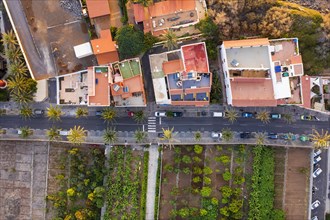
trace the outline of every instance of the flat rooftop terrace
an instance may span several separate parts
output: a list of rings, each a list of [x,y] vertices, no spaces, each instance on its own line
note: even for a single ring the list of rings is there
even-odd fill
[[[270,63],[271,59],[270,57],[270,53],[267,46],[260,46],[256,47],[252,47],[234,48],[227,48],[226,50],[227,60],[226,60],[229,69],[235,69],[254,68],[258,68],[269,69],[270,67]],[[238,64],[238,66],[234,66],[231,64],[234,59]]]

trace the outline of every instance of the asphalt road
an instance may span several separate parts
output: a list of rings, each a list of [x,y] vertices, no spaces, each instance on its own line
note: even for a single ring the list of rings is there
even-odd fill
[[[311,218],[315,217],[313,216],[317,216],[319,220],[323,220],[325,219],[324,212],[325,214],[327,194],[326,196],[327,189],[327,185],[328,161],[328,154],[327,150],[323,150],[320,156],[322,158],[320,162],[315,166],[314,165],[314,170],[318,168],[319,166],[322,170],[322,172],[317,178],[313,178],[313,185],[318,189],[313,193],[312,198],[312,202],[319,200],[321,204],[320,205],[319,207],[311,211]]]
[[[232,124],[227,120],[223,118],[203,117],[182,117],[180,118],[157,118],[156,122],[157,126],[157,131],[161,131],[161,128],[170,128],[174,127],[174,131],[220,131],[224,128],[229,128],[233,131],[260,132],[271,132],[282,133],[291,132],[295,134],[310,134],[313,128],[319,130],[323,129],[328,131],[330,127],[329,121],[297,121],[291,124],[287,124],[282,120],[274,120],[268,124],[264,124],[257,119],[239,118],[236,122]],[[53,123],[45,117],[37,117],[25,120],[24,120],[19,116],[0,116],[0,127],[7,128],[18,128],[22,126],[28,126],[35,129],[46,129],[54,125],[64,129],[72,128],[75,125],[83,126],[87,130],[102,130],[108,126],[100,117],[92,116],[85,118],[76,119],[75,117],[62,117],[61,121]],[[119,118],[116,118],[114,122],[109,125],[116,127],[116,131],[134,131],[143,126],[137,124],[132,118],[126,117]],[[147,122],[143,125],[147,126]]]

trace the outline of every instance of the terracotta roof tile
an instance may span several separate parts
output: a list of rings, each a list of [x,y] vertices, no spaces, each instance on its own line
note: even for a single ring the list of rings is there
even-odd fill
[[[165,74],[169,74],[183,71],[184,69],[183,63],[181,59],[176,59],[178,60],[166,61],[168,62],[163,62],[163,70]]]
[[[88,11],[89,17],[92,18],[98,17],[106,15],[110,15],[110,11],[109,4],[108,0],[86,0],[86,3]]]
[[[227,41],[223,41],[225,48],[236,47],[240,47],[257,46],[263,45],[265,46],[270,44],[268,38],[256,38],[258,39],[253,39],[237,40]]]

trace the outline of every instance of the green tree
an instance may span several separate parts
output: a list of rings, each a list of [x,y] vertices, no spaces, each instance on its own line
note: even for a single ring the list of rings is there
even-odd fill
[[[1,40],[6,46],[7,44],[9,48],[15,48],[18,44],[18,43],[15,33],[14,34],[13,30],[8,31],[10,32],[4,33],[2,36],[2,40]]]
[[[145,116],[143,111],[138,111],[134,113],[133,118],[137,123],[143,123],[145,119]]]
[[[232,174],[228,171],[230,170],[226,170],[223,174],[224,175],[222,175],[224,180],[227,181],[231,180],[232,176]]]
[[[263,133],[256,133],[256,144],[259,145],[264,145],[266,141],[266,135]]]
[[[103,134],[103,139],[105,143],[114,144],[118,139],[117,133],[115,129],[113,128],[107,128],[105,131],[104,136]]]
[[[270,113],[268,111],[264,110],[259,112],[258,112],[256,116],[256,120],[257,119],[266,124],[270,122]]]
[[[173,31],[172,30],[168,30],[163,37],[163,39],[165,42],[163,46],[163,48],[167,48],[168,50],[169,51],[170,51],[178,47],[177,41],[178,41],[177,37]]]
[[[293,116],[291,113],[286,113],[288,114],[283,114],[282,117],[288,124],[290,124],[294,121]]]
[[[108,123],[112,122],[112,120],[113,122],[116,116],[116,111],[112,108],[107,108],[102,111],[102,116],[101,116],[104,121]]]
[[[145,7],[147,7],[153,3],[153,0],[133,0],[134,3],[137,3],[143,5]]]
[[[225,112],[225,118],[226,118],[232,123],[233,123],[237,120],[238,116],[238,112],[233,108],[227,108]]]
[[[160,41],[160,39],[152,35],[151,32],[147,32],[149,33],[145,33],[144,36],[144,44],[143,51],[145,52],[152,48],[154,44]]]
[[[37,82],[34,80],[30,78],[26,78],[22,76],[16,75],[17,76],[13,76],[8,79],[8,83],[7,85],[10,92],[10,95],[13,100],[14,101],[20,104],[26,104],[32,101],[35,93],[36,93],[37,89]]]
[[[32,109],[27,105],[23,105],[20,109],[20,114],[22,117],[26,119],[32,117],[33,115]]]
[[[6,57],[12,62],[10,63],[21,62],[25,59],[24,58],[21,51],[19,47],[14,47],[16,48],[10,48],[7,50],[5,52]]]
[[[212,104],[221,104],[222,100],[222,88],[220,79],[217,73],[217,72],[214,71],[212,74],[212,84],[211,89],[210,100]],[[214,50],[216,50],[215,48]]]
[[[199,145],[194,145],[194,152],[197,154],[201,154],[203,151],[203,146]]]
[[[200,131],[196,131],[198,132],[195,132],[194,137],[195,137],[195,141],[198,142],[201,140],[202,136]]]
[[[76,118],[85,117],[89,116],[88,115],[88,109],[83,107],[78,107],[76,110]]]
[[[146,141],[148,136],[147,134],[148,133],[139,129],[135,131],[134,136],[137,143],[142,143]]]
[[[174,129],[175,128],[169,129],[170,128],[166,129],[162,128],[163,132],[163,136],[164,134],[163,138],[160,139],[166,141],[167,141],[168,144],[170,148],[173,146],[173,141],[175,140],[174,138],[175,134],[173,133]]]
[[[60,117],[61,117],[63,113],[62,114],[62,110],[60,106],[55,106],[51,105],[49,106],[51,107],[47,108],[47,116],[49,120],[58,121],[62,120],[61,119]]]
[[[233,192],[232,188],[228,187],[230,186],[225,185],[221,187],[220,186],[220,190],[222,197],[226,198],[230,198],[232,196]]]
[[[211,39],[213,39],[217,41],[219,36],[219,27],[216,25],[211,17],[207,16],[207,17],[199,21],[195,26],[198,30],[200,30],[204,37]]]
[[[228,128],[224,128],[223,130],[222,128],[222,132],[221,130],[223,140],[227,142],[231,141],[233,138],[233,132]]]
[[[70,143],[77,145],[79,145],[85,141],[86,140],[87,132],[83,127],[78,126],[74,126],[74,128],[71,128],[67,137]]]
[[[144,45],[144,36],[142,31],[135,29],[133,25],[126,25],[122,27],[117,31],[116,40],[116,42],[119,48],[118,50],[120,55],[120,59],[125,59],[137,56],[138,55],[143,51]]]
[[[20,137],[25,139],[26,138],[27,138],[33,134],[33,132],[29,127],[25,126],[26,127],[21,127],[20,129],[21,133],[19,135]]]
[[[60,136],[59,131],[61,130],[56,127],[51,127],[53,128],[48,129],[46,133],[47,137],[48,135],[49,141],[55,141],[60,139]]]
[[[192,161],[191,157],[187,155],[184,155],[182,158],[182,162],[186,164],[190,164]]]

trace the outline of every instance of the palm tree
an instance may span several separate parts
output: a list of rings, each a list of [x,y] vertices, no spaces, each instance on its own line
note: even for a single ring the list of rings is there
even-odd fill
[[[264,110],[259,112],[258,112],[256,116],[256,119],[258,119],[264,123],[266,124],[270,122],[270,113],[268,111]]]
[[[170,148],[173,146],[173,141],[175,141],[174,136],[176,135],[173,133],[174,129],[175,128],[169,129],[170,128],[166,129],[162,128],[163,132],[163,135],[165,135],[161,138],[159,139],[162,140],[167,141]]]
[[[201,140],[202,136],[201,132],[199,131],[197,131],[194,136],[195,136],[195,141],[198,142]]]
[[[48,130],[47,130],[46,134],[48,137],[50,142],[51,141],[55,141],[60,139],[60,136],[59,131],[61,130],[56,127],[53,127],[51,128]]]
[[[56,106],[50,105],[49,109],[48,107],[47,110],[47,116],[49,119],[50,120],[56,121],[60,121],[60,118],[62,114],[62,111],[60,106]]]
[[[143,131],[139,129],[135,131],[134,136],[136,140],[137,143],[142,143],[146,141],[147,139],[147,132]]]
[[[104,136],[103,134],[103,139],[105,143],[113,144],[114,143],[118,140],[118,138],[116,130],[113,128],[107,128],[105,131]]]
[[[16,75],[14,76],[9,78],[7,82],[7,86],[11,93],[15,93],[15,94],[19,95],[26,92],[26,78],[20,75]]]
[[[313,129],[313,133],[309,135],[314,144],[315,148],[325,148],[329,147],[330,141],[330,135],[327,130],[325,131],[322,129],[320,134],[316,129]]]
[[[102,111],[102,116],[101,116],[104,121],[108,123],[113,121],[116,116],[116,113],[114,109],[112,108],[107,108]]]
[[[266,141],[266,137],[265,133],[260,132],[256,134],[256,144],[259,145],[264,145]]]
[[[176,35],[175,34],[172,30],[168,30],[164,36],[163,35],[163,39],[165,42],[163,46],[163,48],[167,48],[168,50],[169,51],[170,51],[178,47],[177,40],[178,40]]]
[[[221,132],[222,134],[222,139],[227,142],[231,141],[233,138],[233,132],[228,128],[224,128],[224,130],[223,128]]]
[[[23,105],[20,110],[20,114],[22,117],[26,119],[32,117],[33,115],[32,109],[27,105]]]
[[[10,48],[7,50],[5,52],[6,57],[11,61],[9,62],[20,62],[24,60],[22,52],[19,47],[14,47],[16,48]]]
[[[27,77],[27,74],[28,70],[25,63],[18,61],[20,62],[16,62],[10,63],[9,70],[10,74],[14,75],[18,75]]]
[[[143,111],[139,111],[135,112],[133,116],[134,120],[138,123],[143,123],[144,119],[145,121],[145,116]]]
[[[68,139],[72,144],[79,145],[85,141],[87,135],[86,134],[87,131],[82,127],[78,126],[74,126],[74,128],[71,128],[67,137]]]
[[[238,116],[238,113],[235,109],[231,108],[228,109],[227,107],[225,113],[225,118],[226,118],[232,123],[233,123],[237,120]]]
[[[7,44],[9,48],[14,48],[17,44],[18,46],[18,42],[15,34],[11,29],[9,32],[5,33],[2,36],[2,40],[1,40],[6,46]]]
[[[287,114],[283,114],[282,117],[288,124],[290,124],[294,121],[293,116],[292,114],[288,113]]]
[[[26,138],[30,137],[29,136],[33,134],[33,132],[29,127],[25,126],[26,127],[21,127],[20,129],[21,133],[19,135],[20,137],[25,139]]]
[[[88,109],[87,108],[79,107],[76,109],[76,118],[85,117],[89,116],[88,115]]]

